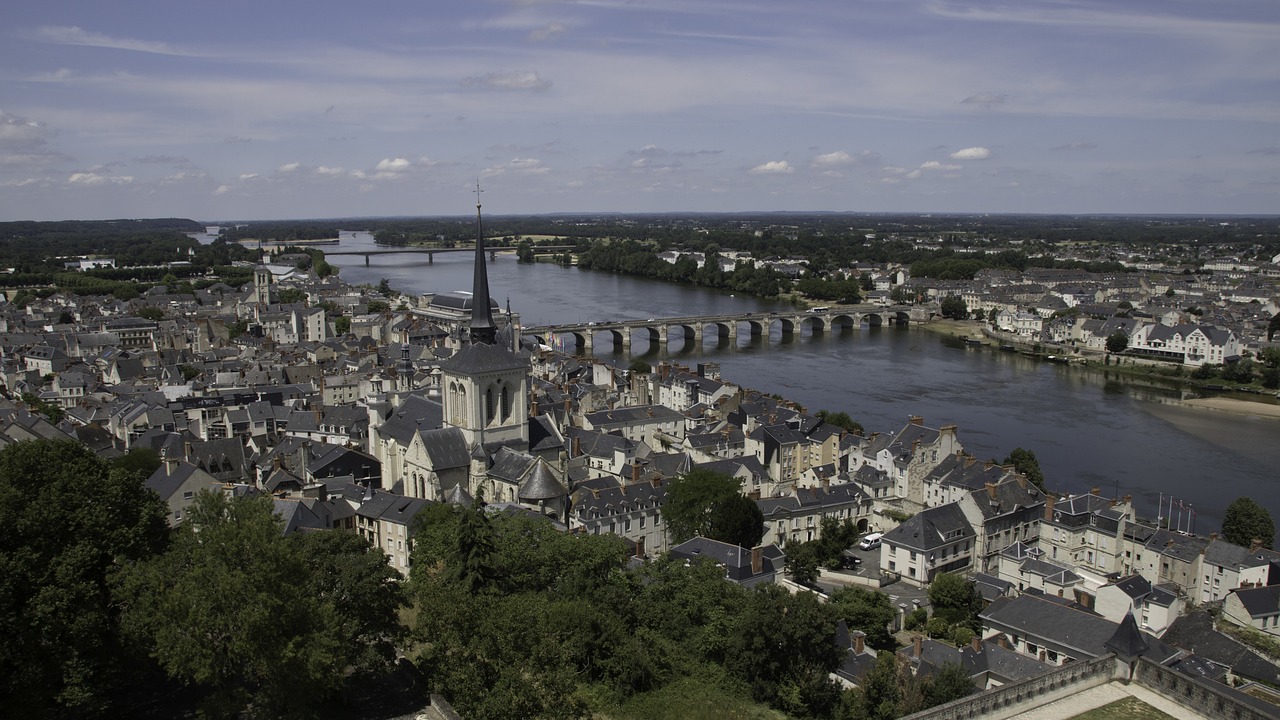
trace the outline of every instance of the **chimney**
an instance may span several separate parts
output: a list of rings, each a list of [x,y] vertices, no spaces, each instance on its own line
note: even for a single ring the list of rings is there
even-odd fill
[[[855,631],[851,633],[853,641],[853,650],[856,656],[865,653],[865,633],[861,631]]]
[[[913,657],[918,658],[922,657],[922,639],[920,636],[916,636],[913,640]]]
[[[1095,496],[1099,496],[1100,494],[1100,488],[1098,487],[1094,487],[1090,489],[1090,495]]]
[[[1253,538],[1251,541],[1250,549],[1249,551],[1251,554],[1256,553],[1261,549],[1263,543],[1260,538]]]
[[[911,425],[919,426],[923,426],[923,416],[910,416],[909,421]]]
[[[646,557],[645,536],[639,536],[636,541],[636,547],[635,556],[638,558],[643,559]]]
[[[579,457],[582,455],[581,442],[581,436],[574,435],[572,442],[572,448],[571,457]]]
[[[651,477],[651,484],[654,489],[658,488],[662,486],[662,478],[657,476]]]
[[[997,498],[996,484],[992,482],[986,482],[985,487],[990,500],[994,502]]]
[[[982,642],[980,638],[976,634],[971,642],[971,646],[975,653],[982,653]]]
[[[1009,646],[1007,638],[1002,632],[997,638],[997,642],[999,646],[1003,649],[1009,649]]]
[[[752,575],[760,575],[763,571],[763,567],[762,548],[758,546],[751,550],[751,569]]]
[[[632,466],[631,481],[633,483],[637,483],[640,481],[641,469],[641,464],[638,462],[633,460]]]
[[[1027,479],[1024,475],[1020,473],[1016,473],[1014,477],[1016,481],[1022,489],[1026,490],[1028,482]]]
[[[531,399],[530,404],[530,416],[535,418],[538,414],[538,402],[536,397]]]
[[[748,497],[754,500],[758,501],[761,496],[760,490],[754,489],[748,493]]]
[[[1132,495],[1126,494],[1121,499],[1123,504],[1128,505],[1132,504]]]
[[[564,401],[564,411],[566,415],[570,414],[572,410],[572,402],[570,397],[566,397]]]
[[[1044,521],[1052,521],[1055,503],[1055,497],[1050,494],[1046,496],[1044,515]]]
[[[1210,541],[1216,541],[1218,538],[1218,533],[1216,532],[1211,532],[1210,537]]]

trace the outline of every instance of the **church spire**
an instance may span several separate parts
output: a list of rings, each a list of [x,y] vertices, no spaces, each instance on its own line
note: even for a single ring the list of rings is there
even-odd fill
[[[481,221],[480,185],[477,181],[475,192],[477,196],[477,232],[473,284],[472,311],[469,334],[472,343],[492,345],[496,343],[496,327],[492,318],[490,297]]]

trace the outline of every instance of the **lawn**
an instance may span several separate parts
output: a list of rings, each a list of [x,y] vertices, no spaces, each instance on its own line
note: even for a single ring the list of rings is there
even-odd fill
[[[1158,710],[1134,697],[1127,697],[1075,716],[1070,720],[1176,720],[1171,716]]]

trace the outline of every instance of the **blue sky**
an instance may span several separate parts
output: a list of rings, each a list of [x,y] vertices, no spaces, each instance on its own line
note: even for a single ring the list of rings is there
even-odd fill
[[[203,220],[466,214],[475,181],[483,183],[486,211],[497,213],[807,210],[886,212],[1280,213],[1280,4],[1272,0],[979,1],[917,0],[551,0],[185,2],[16,0],[0,11],[0,220],[179,216]]]

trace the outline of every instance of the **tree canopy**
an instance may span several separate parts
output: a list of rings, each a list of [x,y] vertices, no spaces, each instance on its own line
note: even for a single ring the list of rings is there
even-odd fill
[[[1270,548],[1274,545],[1275,525],[1269,511],[1247,496],[1242,496],[1233,501],[1226,509],[1222,523],[1223,537],[1227,541],[1240,546],[1249,547],[1254,539],[1260,540],[1265,548]]]
[[[0,544],[0,687],[6,711],[16,717],[36,717],[61,709],[89,715],[106,707],[108,692],[128,663],[122,661],[129,656],[119,637],[117,610],[108,592],[108,576],[122,564],[147,558],[162,549],[167,535],[163,505],[155,494],[145,489],[139,473],[111,467],[78,442],[41,440],[16,443],[0,450]]]
[[[672,543],[681,543],[697,535],[746,547],[758,545],[763,535],[763,516],[754,502],[741,494],[741,481],[724,474],[702,469],[694,469],[669,481],[666,490],[666,500],[661,510]]]
[[[1020,447],[1014,449],[1005,459],[1003,464],[1014,466],[1015,470],[1025,476],[1029,482],[1042,491],[1045,491],[1045,479],[1039,465],[1038,460],[1034,452]]]
[[[346,671],[384,668],[394,657],[394,643],[401,633],[395,612],[402,603],[396,572],[387,565],[385,555],[358,536],[339,533],[283,536],[283,525],[268,497],[229,498],[219,492],[199,492],[168,553],[125,569],[118,582],[124,611],[121,624],[135,641],[146,648],[171,677],[207,690],[206,713],[230,717],[248,710],[258,717],[306,716],[335,699],[347,683],[360,678]]]

